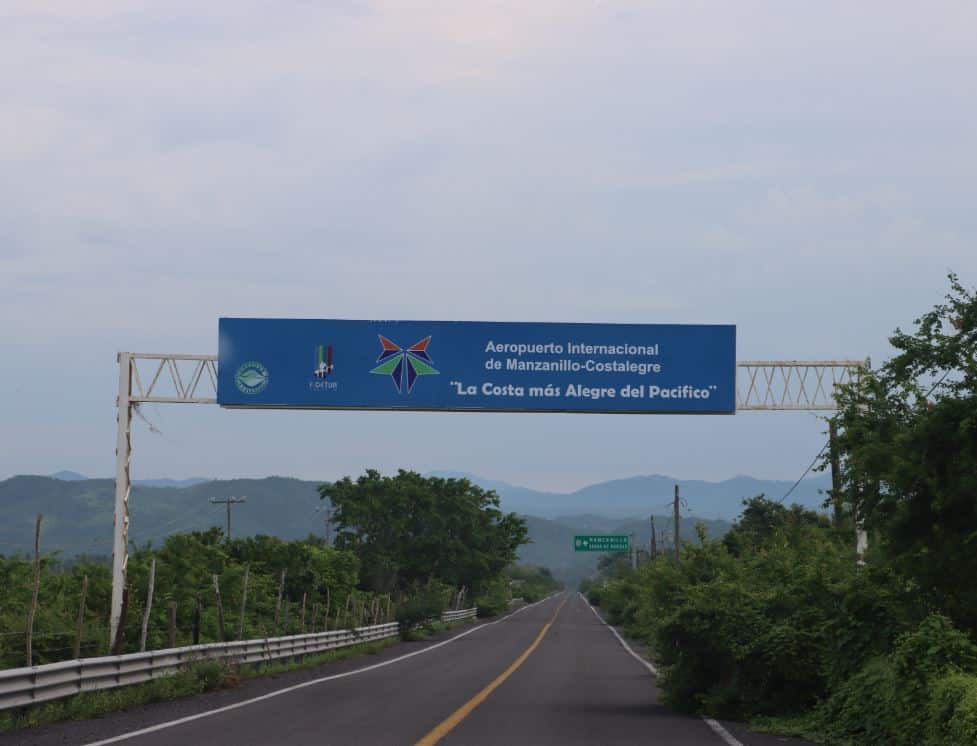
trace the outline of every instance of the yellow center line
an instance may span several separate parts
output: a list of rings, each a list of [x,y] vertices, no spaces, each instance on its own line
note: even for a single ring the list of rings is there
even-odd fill
[[[464,704],[417,742],[416,746],[434,746],[456,727],[497,688],[516,671],[535,650],[557,618],[567,599],[565,596],[550,620],[546,623],[530,646],[504,671],[467,702]]]

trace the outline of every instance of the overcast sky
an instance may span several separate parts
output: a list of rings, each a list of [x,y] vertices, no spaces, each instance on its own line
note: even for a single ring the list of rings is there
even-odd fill
[[[948,269],[977,285],[977,46],[974,2],[648,2],[605,0],[462,2],[159,2],[4,0],[0,10],[0,476],[71,469],[99,477],[113,474],[118,350],[215,353],[218,316],[251,316],[637,322],[737,323],[740,359],[887,357],[886,335],[942,299]],[[144,409],[162,435],[134,424],[134,477],[290,475],[325,479],[375,468],[457,469],[540,488],[563,489],[644,472],[717,480],[740,473],[796,479],[823,444],[824,424],[811,414],[744,413],[731,417],[264,412],[172,405]]]

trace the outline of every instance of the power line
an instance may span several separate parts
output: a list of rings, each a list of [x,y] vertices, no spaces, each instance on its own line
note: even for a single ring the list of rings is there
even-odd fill
[[[807,475],[814,467],[818,461],[830,445],[830,441],[829,439],[819,451],[810,464],[804,471],[791,487],[777,502],[782,503],[789,497]]]
[[[948,368],[943,374],[930,388],[922,398],[927,399],[933,392],[947,377],[951,371]]]
[[[182,522],[177,526],[158,530],[162,527],[157,526],[157,530],[149,536],[145,537],[139,537],[142,542],[150,541],[170,534],[177,533],[193,526],[202,520],[209,519],[221,509],[217,506],[211,505],[207,503],[203,503],[194,510],[191,514],[193,517]],[[211,507],[210,513],[203,515],[197,515],[201,508]],[[171,521],[164,525],[172,525],[175,521]],[[136,541],[135,536],[131,541]],[[187,516],[181,516],[184,520]]]
[[[783,503],[793,492],[797,488],[801,482],[814,467],[818,461],[831,444],[829,439],[820,450],[811,463],[794,483],[791,487],[777,502]],[[930,388],[922,398],[927,399],[932,393],[946,378],[950,372],[948,369]]]

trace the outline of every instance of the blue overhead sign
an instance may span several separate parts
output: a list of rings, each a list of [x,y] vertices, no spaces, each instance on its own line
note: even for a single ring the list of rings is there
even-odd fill
[[[369,409],[711,414],[735,412],[735,325],[596,324],[570,323],[312,320],[221,318],[219,324],[218,403],[226,407]]]

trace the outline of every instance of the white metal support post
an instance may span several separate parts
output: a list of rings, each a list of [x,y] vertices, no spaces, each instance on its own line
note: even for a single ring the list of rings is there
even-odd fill
[[[115,640],[120,619],[122,604],[122,596],[125,583],[128,555],[127,549],[129,520],[129,514],[131,443],[131,353],[123,353],[118,354],[119,372],[119,389],[117,401],[117,432],[115,500],[112,581],[112,592],[110,616],[110,646]]]
[[[131,485],[131,419],[134,407],[142,403],[173,403],[216,404],[217,380],[217,355],[160,354],[120,352],[117,357],[119,368],[119,389],[117,401],[117,424],[115,511],[114,518],[112,595],[110,615],[110,644],[114,643],[121,615],[123,591],[125,587],[128,556],[129,504]]]

